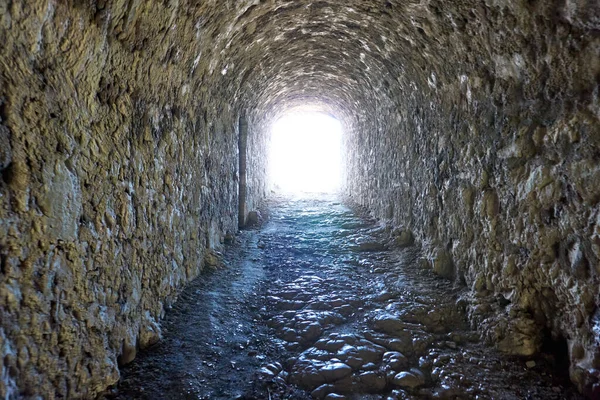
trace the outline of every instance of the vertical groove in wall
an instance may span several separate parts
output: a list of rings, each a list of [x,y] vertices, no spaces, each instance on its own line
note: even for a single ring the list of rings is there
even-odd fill
[[[238,144],[239,160],[239,193],[238,226],[241,228],[246,225],[246,218],[248,213],[247,204],[247,139],[248,125],[245,116],[239,118],[239,140]]]

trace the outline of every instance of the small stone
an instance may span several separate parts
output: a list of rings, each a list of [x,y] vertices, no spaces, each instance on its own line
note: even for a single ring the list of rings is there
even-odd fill
[[[319,323],[315,322],[316,323],[312,323],[300,332],[300,336],[302,336],[305,340],[310,341],[311,341],[319,337],[323,331],[321,326]]]
[[[394,240],[394,244],[397,246],[402,248],[412,246],[414,243],[414,237],[412,233],[408,230],[401,230],[397,235]]]
[[[338,307],[335,307],[334,310],[340,314],[347,317],[348,316],[352,315],[354,312],[354,310],[352,306],[348,304],[345,304]]]
[[[532,360],[526,362],[526,367],[530,369],[535,367],[536,366],[536,362]]]
[[[417,261],[417,265],[422,269],[427,270],[432,268],[431,262],[425,258],[421,258]]]
[[[434,392],[428,395],[434,398],[438,399],[448,399],[461,398],[465,398],[465,393],[461,389],[456,387],[452,387],[442,386],[441,388],[437,388]]]
[[[437,367],[441,367],[446,365],[450,362],[451,358],[449,355],[441,355],[433,360],[433,365]]]
[[[281,363],[277,362],[273,363],[272,363],[265,366],[265,368],[271,371],[275,374],[277,374],[281,371],[283,367],[282,367]]]
[[[261,213],[258,211],[250,211],[247,216],[246,223],[247,226],[250,226],[258,224],[262,219]]]
[[[295,331],[291,329],[287,328],[283,331],[282,338],[282,339],[288,342],[297,342],[298,340],[297,341],[298,338]]]
[[[315,347],[313,347],[306,350],[302,353],[302,357],[306,359],[310,359],[324,361],[328,361],[332,359],[332,357],[331,353],[325,350],[321,350]]]
[[[297,384],[305,389],[312,390],[326,383],[324,376],[319,369],[324,364],[307,360],[300,359],[294,364],[290,373],[290,379],[292,383]]]
[[[122,347],[122,352],[118,360],[120,365],[126,365],[133,361],[135,358],[137,354],[137,349],[135,345],[130,343],[126,341],[124,341]]]
[[[383,363],[390,366],[394,370],[400,370],[408,366],[408,360],[402,353],[398,352],[386,352],[383,356]]]
[[[351,368],[356,369],[360,368],[364,363],[364,360],[360,358],[349,356],[345,361],[345,363],[349,365]]]
[[[204,265],[209,268],[213,269],[219,267],[220,263],[219,259],[216,253],[210,250],[208,250],[205,255],[204,258]]]
[[[344,345],[337,353],[337,357],[338,357],[343,360],[346,360],[349,356],[353,356],[357,357],[358,355],[357,348],[354,346],[348,345]]]
[[[356,343],[357,341],[358,340],[356,335],[350,334],[335,334],[335,339],[340,340],[342,340],[346,343],[352,345]],[[331,337],[334,338],[334,334],[332,334]]]
[[[393,390],[390,395],[390,396],[387,397],[386,400],[403,400],[408,398],[408,397],[407,393],[403,390]]]
[[[420,357],[419,362],[419,367],[426,370],[430,370],[432,368],[433,364],[431,359],[424,357]]]
[[[376,364],[372,363],[366,363],[360,368],[363,370],[368,371],[372,371],[378,369],[378,367]]]
[[[226,244],[230,244],[234,242],[235,238],[234,234],[230,233],[232,232],[227,231],[224,237],[224,243]]]
[[[374,298],[375,301],[383,302],[387,301],[396,297],[396,295],[385,290],[381,292],[376,296]]]
[[[386,381],[385,377],[381,374],[374,371],[369,371],[363,373],[358,376],[359,381],[363,386],[364,390],[370,392],[378,392],[383,390],[386,386]]]
[[[325,400],[344,400],[348,398],[346,396],[334,393],[329,393],[325,398]]]
[[[411,372],[411,373],[424,381],[425,381],[425,376],[423,372],[417,368],[411,368],[409,372]]]
[[[323,384],[315,389],[311,392],[311,396],[315,399],[323,399],[329,394],[335,390],[334,386],[331,384]]]
[[[442,248],[438,248],[435,253],[433,260],[433,269],[436,274],[444,278],[451,279],[454,275],[454,266],[452,260],[451,254],[446,250]]]
[[[334,389],[334,393],[347,394],[356,392],[356,387],[357,383],[355,378],[353,375],[349,375],[339,380],[334,383],[335,391]]]
[[[338,339],[334,340],[330,340],[322,339],[315,343],[315,347],[319,348],[317,349],[325,350],[333,352],[337,351],[345,345],[345,344],[344,340],[340,340]]]
[[[414,353],[417,354],[421,355],[426,353],[428,348],[429,348],[434,340],[434,337],[431,335],[423,334],[423,335],[415,337],[412,341],[413,349]]]
[[[140,348],[144,349],[153,345],[157,343],[161,340],[161,332],[160,327],[156,321],[152,319],[147,321],[147,325],[142,329],[140,329],[140,335],[138,339]]]
[[[265,367],[263,367],[259,370],[259,374],[262,378],[267,379],[272,379],[276,374],[271,370]]]
[[[326,382],[333,382],[341,379],[351,374],[352,372],[352,368],[346,364],[339,362],[341,363],[336,363],[328,364],[323,367],[319,370],[319,374],[324,378]]]
[[[327,302],[331,307],[336,308],[334,307],[339,307],[346,304],[344,300],[337,298],[335,298],[328,301]]]
[[[391,314],[386,313],[384,314],[380,314],[375,317],[373,321],[373,325],[376,330],[392,335],[406,331],[406,324],[397,317]]]
[[[455,342],[451,341],[447,341],[443,343],[445,344],[445,346],[451,349],[455,349],[457,348],[457,344]]]
[[[425,382],[422,376],[418,376],[412,373],[413,372],[408,372],[404,371],[399,373],[394,376],[392,383],[400,387],[415,388],[423,385]]]
[[[377,362],[381,360],[382,355],[386,349],[380,346],[375,345],[371,343],[369,346],[361,346],[357,348],[358,357],[366,362]]]

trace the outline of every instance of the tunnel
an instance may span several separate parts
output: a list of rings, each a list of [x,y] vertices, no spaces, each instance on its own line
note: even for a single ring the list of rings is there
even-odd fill
[[[407,254],[415,251],[414,275],[449,292],[461,290],[460,299],[453,299],[479,343],[513,362],[537,365],[530,357],[553,357],[557,371],[577,396],[600,399],[600,3],[594,0],[66,0],[0,1],[0,396],[4,399],[100,398],[124,379],[124,371],[166,340],[166,321],[193,287],[229,269],[217,267],[231,243],[257,234],[273,191],[270,151],[272,124],[293,112],[312,112],[336,118],[341,127],[341,202],[358,207]],[[378,391],[385,398],[443,398],[416,389],[386,386],[385,379]],[[300,397],[275,397],[275,388],[253,398],[362,398],[333,393],[334,382],[329,391]],[[364,270],[347,290],[367,290],[370,271]],[[394,375],[393,383],[419,378],[413,369]],[[357,246],[373,263],[381,262],[366,242]],[[381,310],[393,310],[387,295],[374,298]],[[329,373],[350,368],[341,361],[321,368]],[[448,393],[449,398],[476,398],[474,392]],[[413,366],[428,368],[414,353]],[[291,387],[302,389],[303,381],[288,380]],[[211,291],[198,285],[199,296]],[[385,329],[383,317],[373,317]],[[409,325],[396,332],[404,336]]]

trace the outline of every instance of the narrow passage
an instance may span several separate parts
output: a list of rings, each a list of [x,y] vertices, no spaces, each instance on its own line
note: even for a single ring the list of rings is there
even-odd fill
[[[420,266],[418,247],[396,248],[384,228],[351,210],[331,195],[317,199],[273,200],[269,205],[269,219],[259,229],[242,232],[224,251],[225,267],[204,275],[188,286],[163,322],[163,341],[143,353],[122,371],[121,383],[106,398],[117,399],[431,399],[580,399],[566,377],[554,372],[559,361],[548,355],[535,359],[508,358],[482,343],[467,323],[460,299],[463,289],[434,276],[432,272]]]

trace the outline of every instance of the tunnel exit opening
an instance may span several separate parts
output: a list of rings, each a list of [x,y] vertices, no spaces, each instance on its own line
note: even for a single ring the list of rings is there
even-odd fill
[[[271,181],[275,192],[307,195],[321,193],[334,193],[340,190],[342,166],[342,126],[339,120],[325,113],[304,111],[287,114],[279,119],[273,124],[271,132],[270,165]]]

